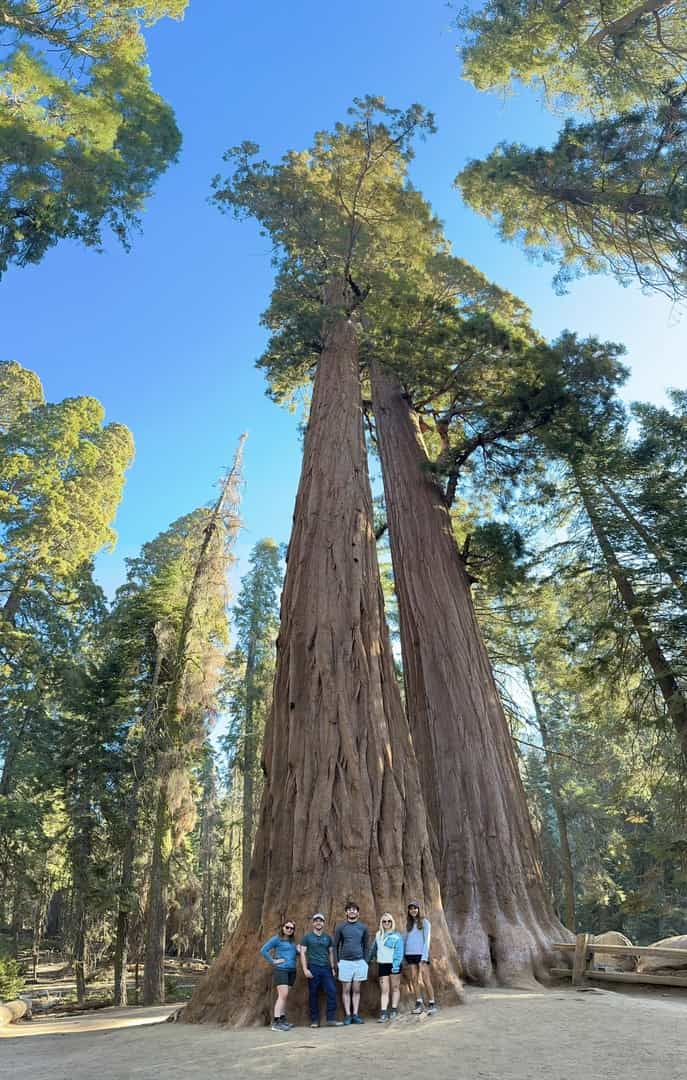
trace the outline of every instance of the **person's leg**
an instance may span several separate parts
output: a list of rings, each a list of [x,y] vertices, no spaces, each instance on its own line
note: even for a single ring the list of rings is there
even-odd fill
[[[358,980],[354,979],[351,984],[351,994],[352,1004],[351,1009],[352,1015],[358,1016],[360,997],[360,983]]]
[[[289,989],[289,985],[278,985],[276,988],[276,999],[274,1012],[275,1020],[280,1018],[286,1013],[286,1002],[288,997]]]
[[[291,986],[295,983],[295,973],[294,971],[292,981],[288,982],[290,983],[284,987],[285,993],[284,992],[282,1021],[285,1025],[289,1027],[293,1027],[294,1025],[288,1023],[286,1012],[287,1004],[287,1000]]]
[[[429,963],[424,962],[421,966],[421,975],[425,990],[427,1005],[427,1011],[431,1013],[436,1011],[433,987],[431,980],[431,971]]]
[[[391,990],[391,1006],[392,1012],[397,1012],[400,996],[400,987],[401,977],[400,972],[396,974],[391,974],[390,978]]]
[[[418,1013],[422,1011],[423,1002],[419,968],[418,964],[408,964],[408,979],[410,988],[415,1000],[415,1007],[412,1012]]]
[[[309,1010],[311,1023],[315,1023],[319,1021],[319,1003],[318,999],[321,982],[321,970],[311,965],[310,969],[313,977],[308,980],[309,1004]]]
[[[379,976],[380,990],[380,1015],[379,1020],[382,1022],[388,1019],[389,985],[389,976]]]
[[[345,1015],[348,1016],[351,1014],[351,988],[352,984],[349,980],[348,982],[342,982],[342,996]]]
[[[336,983],[333,974],[327,969],[323,974],[323,983],[326,994],[327,1002],[327,1021],[331,1022],[336,1020],[337,1006]]]
[[[434,1004],[434,993],[431,980],[430,965],[426,962],[421,964],[420,969],[421,977],[426,993],[426,999],[430,1004]]]

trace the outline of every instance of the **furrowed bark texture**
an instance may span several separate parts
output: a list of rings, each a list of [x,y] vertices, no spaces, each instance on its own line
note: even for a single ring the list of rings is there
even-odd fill
[[[395,585],[398,598],[408,713],[426,802],[428,822],[446,917],[466,978],[481,984],[530,985],[535,978],[546,979],[553,953],[551,942],[572,938],[555,917],[541,868],[511,739],[473,607],[468,581],[457,549],[442,491],[427,471],[428,460],[415,414],[411,411],[398,381],[373,363],[371,372],[374,410],[382,466]]]
[[[345,290],[338,282],[328,290],[328,302],[335,310],[325,335],[325,345],[316,376],[283,593],[272,711],[267,724],[264,758],[266,778],[245,905],[238,927],[181,1017],[190,1022],[210,1020],[237,1025],[267,1022],[272,1005],[271,970],[258,955],[259,946],[276,931],[287,916],[296,921],[298,939],[309,928],[313,911],[322,910],[330,930],[342,919],[345,900],[351,896],[361,906],[361,918],[374,931],[382,910],[402,916],[410,899],[417,899],[433,922],[433,981],[441,1001],[455,1003],[461,994],[456,955],[448,934],[432,859],[416,761],[393,669],[376,558],[372,506],[362,425],[356,325],[341,311]],[[289,1016],[305,1019],[307,990],[301,972],[289,999]],[[379,1001],[376,982],[364,986],[363,1008]]]

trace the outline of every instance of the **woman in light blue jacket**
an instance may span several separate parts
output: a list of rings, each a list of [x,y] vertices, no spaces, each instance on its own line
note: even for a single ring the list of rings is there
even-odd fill
[[[386,912],[381,917],[379,926],[368,961],[370,963],[377,958],[380,987],[381,1010],[378,1022],[384,1023],[397,1017],[400,992],[400,974],[403,955],[403,937],[395,928],[395,921],[390,913]],[[388,1007],[391,992],[391,1008],[390,1013]]]

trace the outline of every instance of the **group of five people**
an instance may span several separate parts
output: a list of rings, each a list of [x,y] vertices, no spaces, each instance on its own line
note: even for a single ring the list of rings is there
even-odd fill
[[[406,930],[402,933],[396,929],[394,917],[386,911],[381,917],[379,927],[370,945],[368,927],[360,921],[359,905],[350,899],[345,906],[346,920],[336,926],[333,937],[324,930],[325,916],[319,911],[312,916],[312,929],[303,936],[299,946],[296,942],[294,920],[284,920],[280,933],[266,941],[259,952],[274,967],[273,978],[276,994],[272,1030],[287,1031],[294,1026],[287,1021],[286,1008],[289,991],[296,981],[299,957],[303,972],[308,981],[311,1028],[319,1027],[319,992],[324,989],[326,997],[326,1022],[329,1027],[364,1023],[359,1014],[360,986],[368,978],[368,965],[377,960],[380,989],[380,1024],[397,1018],[401,986],[401,969],[403,964],[411,992],[415,997],[414,1013],[434,1013],[436,1008],[430,974],[430,952],[431,924],[422,916],[418,902],[412,901],[408,904]],[[337,1020],[336,974],[342,987],[344,1021]]]

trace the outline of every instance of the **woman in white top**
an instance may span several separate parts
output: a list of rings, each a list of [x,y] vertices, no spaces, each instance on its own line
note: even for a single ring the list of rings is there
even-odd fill
[[[431,925],[429,920],[422,917],[418,903],[412,900],[408,905],[407,927],[404,937],[404,947],[406,970],[406,975],[411,991],[415,996],[414,1014],[420,1014],[424,1011],[423,986],[427,996],[427,1013],[430,1015],[437,1012],[430,975],[430,955]]]

